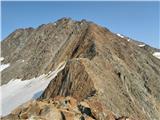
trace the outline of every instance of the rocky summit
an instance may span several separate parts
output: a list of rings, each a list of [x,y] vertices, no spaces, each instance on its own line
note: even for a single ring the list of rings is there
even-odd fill
[[[2,113],[4,108],[7,111],[3,114],[1,114],[3,120],[21,120],[26,119],[33,120],[160,120],[160,50],[152,47],[146,44],[117,33],[118,34],[112,32],[106,28],[89,21],[83,20],[79,21],[75,21],[69,18],[63,18],[55,22],[42,25],[36,28],[17,29],[1,42],[1,67]]]

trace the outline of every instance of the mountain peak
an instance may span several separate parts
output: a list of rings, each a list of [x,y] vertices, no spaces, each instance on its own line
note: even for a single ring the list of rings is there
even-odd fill
[[[20,119],[24,117],[17,118],[17,114],[20,116],[24,116],[20,113],[14,114],[10,112],[15,108],[31,99],[34,99],[38,105],[45,104],[46,100],[50,102],[58,96],[63,97],[71,96],[78,102],[82,102],[81,107],[76,102],[75,109],[70,109],[68,108],[65,110],[74,111],[70,114],[81,112],[78,117],[79,119],[83,118],[87,120],[85,113],[90,119],[114,120],[120,120],[132,118],[143,120],[151,120],[160,118],[160,110],[159,106],[160,96],[160,83],[159,79],[160,71],[160,61],[158,58],[159,54],[157,50],[143,43],[138,42],[120,34],[113,33],[107,29],[96,24],[85,20],[75,21],[69,18],[62,18],[55,22],[42,25],[35,29],[20,30],[16,34],[12,34],[2,41],[1,47],[2,47],[2,82],[2,92],[4,92],[2,107],[5,107],[10,119],[14,118]],[[35,113],[28,113],[24,114],[27,119],[31,118]],[[55,105],[53,108],[48,104],[47,104],[50,109],[58,109]],[[58,114],[64,118],[68,117],[58,112]],[[112,111],[113,114],[110,119],[110,113],[105,111]],[[42,107],[37,109],[42,111],[46,108]],[[39,111],[37,115],[46,118],[46,116],[41,116]],[[34,102],[30,102],[29,104],[34,106]],[[65,97],[62,101],[66,104]],[[24,97],[24,93],[27,93],[26,97]],[[11,93],[15,93],[15,95],[10,95]],[[9,101],[10,108],[8,105],[8,99]],[[21,109],[24,109],[25,104]],[[90,103],[83,103],[86,101]],[[77,112],[73,110],[78,109]],[[9,92],[11,88],[12,92]],[[102,108],[103,105],[105,109]]]

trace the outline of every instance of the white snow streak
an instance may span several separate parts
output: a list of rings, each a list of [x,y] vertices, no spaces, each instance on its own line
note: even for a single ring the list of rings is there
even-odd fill
[[[4,70],[5,69],[10,66],[9,62],[8,64],[0,64],[0,72]],[[4,57],[0,57],[0,62],[4,60]]]
[[[25,62],[25,60],[19,59],[21,60],[17,60],[16,62]]]
[[[153,55],[154,56],[159,59],[160,59],[160,52],[154,52]]]
[[[144,47],[146,45],[144,44],[141,44],[137,46],[141,47]]]
[[[117,36],[122,37],[120,38],[124,38],[124,36],[118,33],[117,32]]]
[[[19,79],[13,80],[6,84],[1,86],[0,88],[1,92],[0,97],[1,95],[0,99],[1,105],[0,116],[4,116],[9,114],[9,113],[20,105],[32,99],[35,99],[39,97],[43,92],[50,82],[57,74],[59,72],[65,67],[65,63],[64,62],[60,64],[55,71],[53,71],[47,74],[44,74],[36,78],[33,78],[29,80],[25,80],[23,81]]]
[[[10,66],[9,62],[8,64],[1,64],[0,67],[0,72],[4,70],[5,69]]]

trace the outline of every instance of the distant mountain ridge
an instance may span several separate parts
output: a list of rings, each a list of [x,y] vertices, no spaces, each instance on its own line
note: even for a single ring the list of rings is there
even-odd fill
[[[152,47],[144,43],[133,40],[120,34],[116,34],[107,29],[92,22],[89,22],[85,20],[75,21],[69,18],[63,18],[53,23],[44,24],[35,29],[31,28],[23,29],[18,29],[1,42],[1,53],[2,59],[1,61],[2,65],[10,64],[8,66],[4,67],[1,73],[2,85],[2,92],[7,92],[7,85],[12,84],[8,81],[18,79],[23,80],[22,83],[28,80],[39,79],[47,79],[51,78],[45,89],[38,94],[38,98],[35,103],[41,107],[37,108],[41,111],[45,109],[45,113],[50,115],[50,111],[47,111],[42,104],[46,104],[51,111],[56,109],[56,115],[58,115],[57,119],[68,120],[74,120],[78,119],[83,120],[93,120],[91,119],[102,120],[159,120],[160,116],[160,58],[159,60],[160,50]],[[38,119],[52,119],[52,117],[46,117],[42,112],[32,111],[29,110],[35,108],[27,105],[34,106],[34,102],[30,102],[16,109],[20,112],[13,112],[2,119],[30,119],[34,116]],[[68,110],[67,114],[62,110],[55,106],[55,99],[54,101],[54,106],[50,105],[45,103],[62,95],[64,99],[58,98],[60,108]],[[65,100],[68,95],[71,100],[75,99],[75,110],[80,109],[75,112],[72,107],[63,107],[68,105]],[[63,68],[55,74],[51,74],[63,63]],[[85,112],[78,105],[84,106],[82,108],[86,108],[86,104],[88,109],[91,113]],[[93,103],[104,107],[100,110],[93,105]],[[22,90],[18,87],[13,89],[13,92],[17,90]],[[29,84],[24,84],[23,88],[27,86],[29,90]],[[25,105],[29,112],[24,112]],[[10,95],[5,98],[1,95],[4,100],[8,97],[10,101]],[[81,101],[86,103],[85,105],[81,105]],[[61,104],[60,100],[64,101],[64,105]],[[32,82],[30,84],[32,87]]]

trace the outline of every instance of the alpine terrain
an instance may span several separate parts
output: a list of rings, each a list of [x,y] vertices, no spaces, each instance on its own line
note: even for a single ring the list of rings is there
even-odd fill
[[[1,84],[0,88],[1,92],[1,108],[0,115],[3,120],[86,120],[160,120],[160,50],[152,47],[146,44],[132,39],[118,33],[117,34],[112,32],[106,28],[89,21],[83,20],[79,21],[75,21],[69,18],[63,18],[53,23],[44,24],[36,28],[17,29],[1,42],[1,55],[0,59],[1,63],[0,67],[1,75]]]

